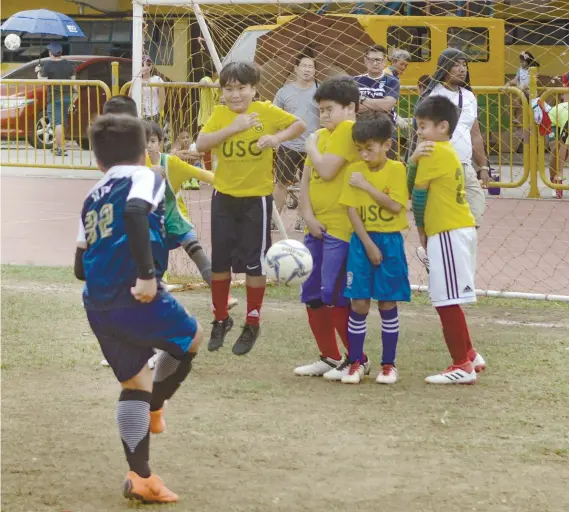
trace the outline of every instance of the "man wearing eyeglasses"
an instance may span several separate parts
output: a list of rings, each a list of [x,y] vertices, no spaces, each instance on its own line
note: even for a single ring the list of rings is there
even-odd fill
[[[395,123],[395,107],[399,98],[400,88],[400,83],[398,79],[384,72],[387,59],[387,52],[384,46],[378,45],[374,45],[368,49],[364,57],[367,73],[354,77],[360,90],[360,112],[367,110],[379,111],[388,113]]]

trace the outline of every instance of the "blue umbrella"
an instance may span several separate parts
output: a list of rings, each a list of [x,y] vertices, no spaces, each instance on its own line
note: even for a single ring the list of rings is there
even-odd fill
[[[0,26],[0,30],[14,32],[24,32],[34,34],[49,34],[67,37],[85,37],[82,31],[75,21],[66,15],[57,12],[43,9],[22,11],[15,14],[8,19]]]

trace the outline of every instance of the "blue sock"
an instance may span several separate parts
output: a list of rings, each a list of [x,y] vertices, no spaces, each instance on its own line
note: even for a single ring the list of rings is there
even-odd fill
[[[395,307],[389,310],[379,310],[382,321],[382,342],[383,348],[382,361],[381,365],[388,364],[395,365],[396,352],[399,334],[399,322],[397,305]]]
[[[349,314],[348,329],[349,358],[352,363],[358,361],[362,363],[364,362],[364,357],[363,350],[366,334],[366,328],[367,330],[366,321],[367,315],[360,314],[352,310],[351,309]]]

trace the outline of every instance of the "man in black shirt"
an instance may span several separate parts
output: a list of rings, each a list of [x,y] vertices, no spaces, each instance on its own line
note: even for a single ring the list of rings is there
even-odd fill
[[[68,111],[72,100],[71,95],[71,87],[54,85],[48,88],[46,113],[54,129],[54,147],[56,156],[64,156],[63,147],[63,123]],[[62,59],[62,46],[58,43],[49,43],[48,48],[50,58],[41,64],[38,77],[43,79],[60,80],[73,80],[76,78],[75,71],[75,67],[72,62]],[[72,89],[76,92],[76,86]]]

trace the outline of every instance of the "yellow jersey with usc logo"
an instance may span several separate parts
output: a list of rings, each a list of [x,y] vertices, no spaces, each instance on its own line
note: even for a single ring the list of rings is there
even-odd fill
[[[431,155],[420,158],[414,185],[420,187],[428,184],[428,193],[424,221],[424,225],[427,236],[431,236],[446,231],[475,226],[475,220],[466,199],[464,170],[455,150],[450,142],[436,142]]]
[[[345,172],[348,165],[360,159],[358,151],[352,138],[352,129],[355,122],[346,120],[339,123],[333,132],[326,129],[321,129],[316,132],[318,137],[317,142],[318,151],[322,154],[329,153],[343,158],[346,163],[332,180],[326,181],[321,178],[316,171],[312,168],[309,190],[311,205],[315,216],[326,228],[326,232],[330,235],[345,241],[349,241],[352,231],[352,227],[348,217],[346,206],[340,203],[345,177]],[[304,166],[313,167],[308,157]]]
[[[345,179],[345,183],[340,202],[349,207],[353,207],[357,209],[367,231],[385,233],[399,232],[409,228],[406,213],[408,201],[408,191],[406,179],[406,169],[402,163],[388,159],[383,168],[375,171],[370,170],[366,162],[357,162],[347,167]],[[378,204],[369,193],[359,188],[349,185],[348,181],[350,176],[353,172],[360,172],[375,189],[386,194],[394,201],[399,203],[402,207],[399,213],[393,213]]]
[[[273,148],[268,148],[261,150],[256,143],[262,136],[275,134],[285,129],[298,119],[294,116],[268,102],[261,102],[255,101],[250,106],[244,114],[258,113],[258,124],[255,126],[228,138],[212,151],[215,164],[214,188],[222,193],[237,197],[250,197],[271,195],[274,187],[273,178]],[[219,131],[230,126],[239,114],[231,111],[226,105],[220,105],[215,108],[213,113],[202,129],[202,133],[211,133]]]

